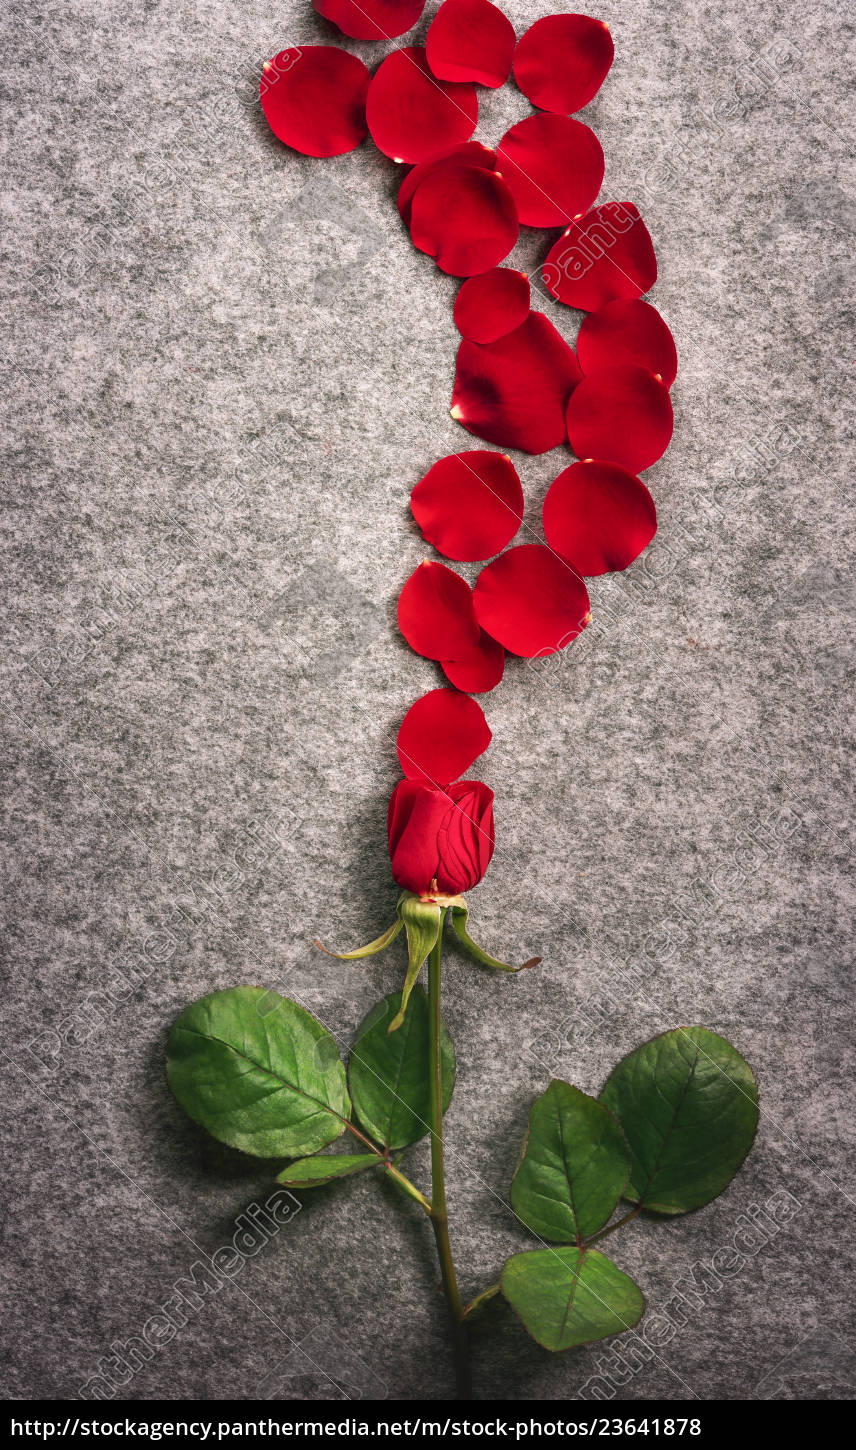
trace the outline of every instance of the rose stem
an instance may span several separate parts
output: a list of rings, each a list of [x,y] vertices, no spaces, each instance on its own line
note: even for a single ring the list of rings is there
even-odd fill
[[[472,1392],[467,1328],[463,1321],[464,1310],[456,1278],[449,1235],[444,1166],[441,1036],[442,1030],[441,1003],[441,977],[443,921],[429,960],[429,1053],[432,1184],[431,1218],[441,1268],[443,1288],[452,1323],[455,1366],[458,1398],[464,1400],[472,1399]]]

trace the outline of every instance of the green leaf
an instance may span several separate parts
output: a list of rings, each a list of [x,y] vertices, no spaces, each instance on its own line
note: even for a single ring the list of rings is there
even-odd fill
[[[278,1175],[276,1181],[289,1187],[313,1187],[323,1185],[333,1180],[353,1175],[371,1167],[385,1166],[383,1159],[376,1154],[363,1153],[354,1155],[344,1154],[317,1155],[301,1159],[291,1164]]]
[[[341,1135],[351,1112],[344,1071],[333,1037],[307,1011],[288,999],[258,987],[245,986],[213,993],[186,1008],[169,1033],[167,1074],[170,1087],[187,1114],[220,1141],[259,1157],[294,1157],[315,1152]]]
[[[516,973],[538,965],[541,961],[541,957],[532,957],[518,966],[505,963],[489,954],[476,944],[468,933],[468,906],[464,901],[451,907],[451,918],[454,931],[464,949],[471,958],[480,964],[507,973]]]
[[[566,1082],[555,1079],[531,1109],[527,1140],[512,1184],[511,1205],[524,1223],[542,1238],[563,1243],[590,1236],[607,1222],[627,1182],[630,1171],[630,1153],[618,1121],[610,1110]]]
[[[425,992],[418,986],[411,995],[399,1030],[390,1034],[387,1027],[401,1010],[401,993],[390,994],[373,1008],[361,1024],[352,1048],[349,1064],[349,1083],[355,1112],[363,1125],[376,1140],[394,1150],[407,1146],[419,1140],[429,1131],[430,1117],[429,1079],[429,1008]],[[444,1025],[441,1040],[441,1057],[443,1080],[443,1110],[447,1109],[453,1093],[455,1069],[454,1047]]]
[[[675,1214],[693,1210],[711,1201],[726,1187],[751,1148],[758,1122],[757,1086],[749,1065],[723,1037],[698,1026],[669,1031],[640,1046],[617,1065],[599,1097],[617,1115],[631,1148],[633,1170],[623,1197],[656,1213]]]
[[[501,1291],[532,1337],[547,1350],[560,1351],[634,1328],[644,1312],[645,1300],[639,1287],[609,1259],[597,1250],[564,1247],[530,1251],[515,1255],[506,1262],[500,1280]]]
[[[399,899],[398,910],[406,930],[408,950],[408,966],[401,998],[401,1007],[388,1026],[387,1031],[392,1034],[401,1027],[411,991],[428,956],[435,946],[442,926],[444,911],[435,902],[423,901],[412,893],[404,892]]]

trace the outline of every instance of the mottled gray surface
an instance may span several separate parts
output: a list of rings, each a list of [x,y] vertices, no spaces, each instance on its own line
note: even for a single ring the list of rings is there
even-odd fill
[[[401,954],[350,965],[319,956],[309,939],[363,940],[389,921],[396,895],[387,868],[383,812],[397,770],[391,737],[406,706],[436,678],[394,632],[394,595],[425,549],[407,514],[408,489],[434,459],[467,441],[447,415],[456,339],[450,308],[456,286],[405,241],[394,206],[395,169],[370,148],[327,162],[298,157],[273,142],[252,102],[254,72],[275,49],[332,34],[304,3],[209,0],[39,7],[7,0],[2,23],[6,59],[3,420],[5,929],[4,1142],[12,1161],[3,1241],[7,1394],[75,1396],[114,1343],[138,1335],[197,1257],[231,1237],[237,1215],[271,1191],[265,1168],[220,1150],[185,1120],[163,1085],[164,1033],[188,999],[245,980],[294,993],[347,1043],[366,1009],[401,978]],[[659,251],[655,299],[678,337],[677,438],[648,478],[661,515],[658,540],[626,577],[593,583],[595,626],[555,668],[515,663],[485,705],[495,737],[482,774],[497,792],[498,852],[472,907],[485,942],[511,956],[540,951],[544,966],[520,979],[495,979],[456,959],[448,968],[447,1015],[461,1064],[448,1124],[454,1241],[465,1293],[477,1292],[526,1236],[504,1205],[530,1102],[554,1073],[596,1091],[620,1054],[665,1027],[696,1021],[726,1033],[756,1066],[764,1102],[758,1145],[726,1196],[684,1221],[634,1224],[614,1246],[649,1298],[654,1356],[629,1378],[605,1347],[554,1357],[535,1347],[498,1301],[474,1336],[480,1396],[571,1399],[596,1372],[625,1376],[625,1399],[852,1395],[856,1383],[852,1337],[852,895],[847,835],[852,535],[846,387],[852,367],[842,306],[855,222],[844,103],[852,13],[846,3],[606,3],[617,63],[587,113],[606,149],[606,194],[639,203]],[[126,1385],[132,1397],[334,1396],[333,1370],[350,1396],[446,1397],[452,1380],[433,1247],[418,1209],[362,1179],[322,1191]],[[730,1281],[676,1301],[677,1282],[783,1191],[798,1202],[789,1226],[754,1249]],[[494,141],[528,106],[513,87],[484,95],[479,135]],[[519,460],[534,527],[545,488],[565,459]],[[518,0],[509,9],[519,33],[549,6]],[[518,256],[535,266],[544,236],[532,233]],[[572,339],[577,315],[543,304]],[[254,821],[273,833],[266,849],[248,847]]]

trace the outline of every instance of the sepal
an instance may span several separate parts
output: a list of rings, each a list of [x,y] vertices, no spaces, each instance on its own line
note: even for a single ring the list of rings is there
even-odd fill
[[[533,957],[518,966],[505,963],[487,953],[474,942],[467,931],[468,907],[460,898],[458,903],[451,906],[451,917],[453,929],[466,952],[476,961],[482,965],[508,973],[516,973],[535,966],[541,962],[541,957]]]
[[[344,953],[339,953],[326,948],[321,941],[316,939],[313,944],[325,953],[341,960],[350,960],[370,957],[382,951],[393,942],[402,930],[403,921],[399,918],[383,933],[376,939],[363,947]]]
[[[399,898],[398,911],[400,920],[405,926],[408,949],[408,967],[402,991],[400,1009],[388,1027],[388,1033],[396,1031],[403,1023],[410,995],[423,966],[439,937],[446,908],[433,900],[425,900],[405,890]]]

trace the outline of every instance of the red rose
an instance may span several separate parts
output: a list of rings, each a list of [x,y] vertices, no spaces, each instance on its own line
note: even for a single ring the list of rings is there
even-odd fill
[[[445,895],[457,895],[474,887],[483,877],[494,851],[493,792],[481,782],[462,780],[441,789],[413,780],[401,780],[392,792],[388,814],[388,838],[393,877],[400,886],[418,895],[427,894],[433,890]]]

